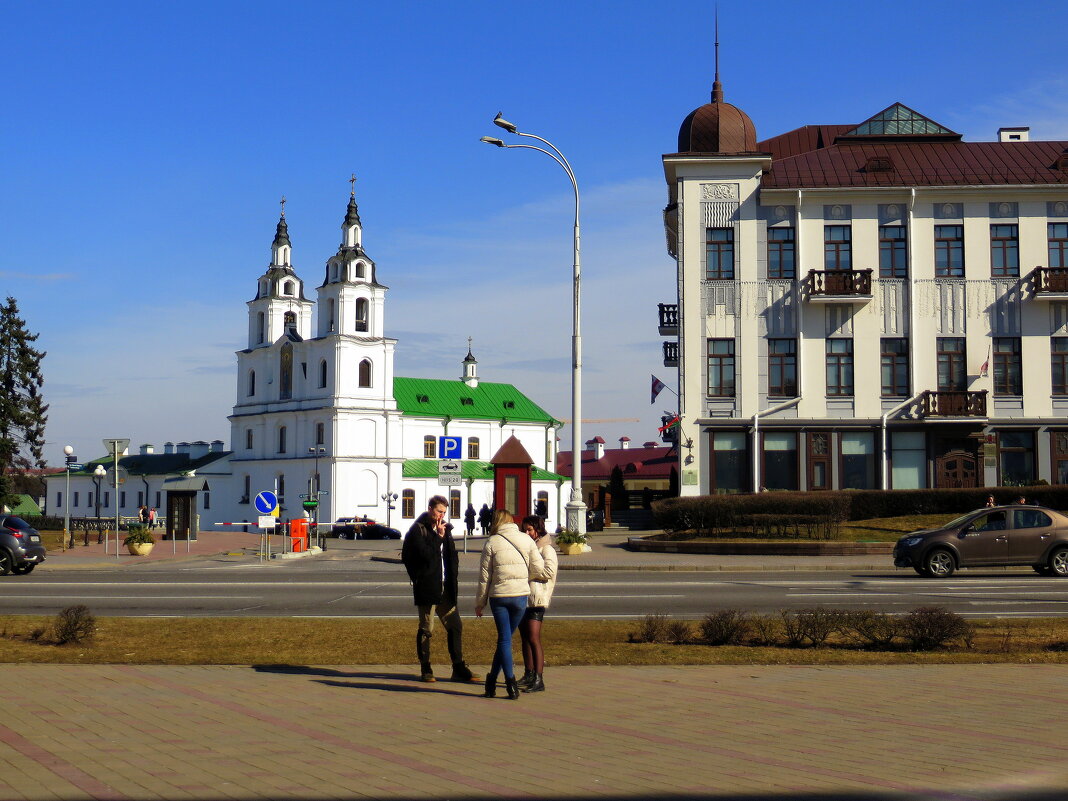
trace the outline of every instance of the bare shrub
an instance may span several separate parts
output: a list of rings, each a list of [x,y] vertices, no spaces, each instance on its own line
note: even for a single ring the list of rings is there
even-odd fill
[[[825,643],[829,636],[839,631],[842,625],[843,612],[822,607],[814,607],[795,611],[783,610],[781,614],[784,635],[789,646],[798,647],[807,643],[814,647],[820,647]]]
[[[701,641],[712,646],[741,644],[749,633],[750,627],[748,617],[744,612],[734,609],[728,609],[706,615],[699,624]]]
[[[902,625],[900,618],[886,613],[862,610],[842,614],[841,632],[844,637],[862,646],[867,647],[884,649],[893,647],[895,639],[900,638]]]
[[[692,632],[689,622],[682,620],[673,620],[666,623],[664,635],[666,640],[673,644],[680,645],[690,643],[692,636]]]
[[[49,633],[51,642],[57,645],[74,644],[80,644],[92,639],[96,628],[96,621],[86,605],[75,605],[64,609],[58,614],[52,623]]]
[[[640,623],[638,631],[630,634],[630,642],[641,643],[665,642],[668,620],[667,616],[661,613],[645,615]]]
[[[804,642],[804,627],[799,618],[799,613],[785,609],[780,612],[781,618],[781,629],[787,646],[792,647],[800,647]]]
[[[754,645],[769,646],[777,645],[782,627],[781,621],[773,615],[753,615],[748,618],[752,633],[752,641]]]
[[[902,621],[902,635],[911,651],[927,651],[941,648],[954,641],[958,641],[967,648],[972,648],[974,633],[973,627],[961,616],[942,607],[920,607],[906,614]]]

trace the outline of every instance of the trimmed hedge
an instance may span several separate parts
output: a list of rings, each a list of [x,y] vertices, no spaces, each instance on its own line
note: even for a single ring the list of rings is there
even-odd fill
[[[788,528],[821,529],[823,538],[831,538],[842,521],[930,514],[960,514],[985,506],[988,495],[993,495],[998,504],[1014,503],[1022,494],[1029,501],[1055,509],[1068,509],[1068,485],[961,489],[857,490],[810,492],[769,492],[750,494],[674,497],[655,502],[652,507],[657,527],[669,532],[692,531],[700,536],[722,530]]]

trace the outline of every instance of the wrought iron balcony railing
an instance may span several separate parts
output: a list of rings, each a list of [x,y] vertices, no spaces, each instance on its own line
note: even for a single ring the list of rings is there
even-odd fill
[[[663,342],[663,363],[665,367],[678,367],[679,361],[679,342]]]
[[[678,304],[658,304],[659,322],[659,332],[661,336],[676,336],[678,333]]]
[[[987,413],[987,391],[928,391],[924,392],[920,400],[920,411],[922,416],[927,417],[935,416],[952,417],[985,417]]]
[[[1035,293],[1068,293],[1068,268],[1062,268],[1036,267],[1033,272],[1033,288]]]
[[[872,289],[872,270],[867,268],[862,270],[809,270],[807,281],[809,295],[816,297],[847,297],[870,296]]]

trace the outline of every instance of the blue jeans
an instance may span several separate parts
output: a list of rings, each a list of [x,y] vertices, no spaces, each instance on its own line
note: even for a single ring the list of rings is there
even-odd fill
[[[528,595],[510,597],[490,598],[490,606],[498,633],[497,645],[489,677],[495,682],[502,667],[506,679],[514,679],[512,648],[512,639],[525,611]]]

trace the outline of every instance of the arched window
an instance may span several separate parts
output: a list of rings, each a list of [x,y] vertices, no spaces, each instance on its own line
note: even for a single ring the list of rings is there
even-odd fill
[[[269,289],[269,283],[265,280],[261,280],[259,286],[259,296],[264,297],[268,295]]]
[[[362,278],[365,277],[365,265],[361,262],[357,261],[353,266],[354,273],[354,277]]]
[[[258,312],[258,343],[264,343],[266,334],[265,321],[265,314],[262,312]]]
[[[358,379],[358,386],[361,388],[370,388],[372,385],[372,364],[369,359],[365,359],[359,364]]]
[[[461,518],[461,491],[453,489],[455,490],[450,490],[450,511],[449,515],[451,519],[457,519]]]
[[[283,294],[290,296],[295,295],[295,283],[291,281],[286,281],[283,286]]]
[[[282,346],[280,354],[280,376],[279,399],[284,400],[292,398],[293,378],[293,349],[291,344],[288,342]]]
[[[284,504],[285,492],[285,479],[283,474],[279,474],[277,478],[277,492],[276,494],[278,503],[280,506]]]
[[[330,267],[331,281],[335,283],[338,279],[338,267],[337,263],[332,263]]]
[[[243,495],[239,503],[246,504],[250,502],[251,482],[251,475],[245,475],[244,478],[243,491]]]
[[[480,449],[480,442],[478,437],[468,437],[468,459],[475,460],[479,459]]]
[[[325,445],[325,423],[319,422],[316,424],[315,445]]]
[[[335,299],[330,298],[327,305],[328,309],[328,317],[327,332],[333,332],[336,330]]]
[[[424,458],[428,458],[431,459],[436,458],[436,438],[432,435],[426,435],[424,438]]]
[[[280,426],[278,430],[278,447],[277,449],[278,453],[286,453],[287,439],[287,430],[286,426]]]
[[[284,328],[287,333],[291,332],[295,334],[297,327],[297,318],[295,312],[286,312],[284,315]]]
[[[364,332],[368,331],[368,302],[366,298],[357,298],[355,306],[355,331]]]
[[[319,367],[319,387],[324,389],[327,385],[327,365],[326,360],[321,360]]]
[[[253,429],[249,428],[251,429],[246,429],[245,448],[250,451],[254,445],[254,436]]]
[[[254,370],[250,370],[248,374],[247,395],[252,398],[256,392],[256,375]]]
[[[406,489],[402,491],[402,517],[410,519],[415,517],[415,495],[414,490]]]

